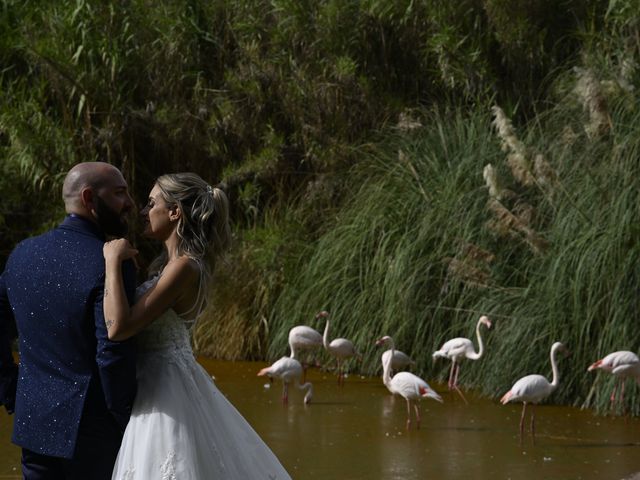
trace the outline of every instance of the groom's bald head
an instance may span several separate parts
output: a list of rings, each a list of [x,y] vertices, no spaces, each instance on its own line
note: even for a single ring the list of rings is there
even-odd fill
[[[104,162],[85,162],[76,165],[70,169],[64,180],[62,192],[66,212],[84,217],[98,224],[109,235],[119,235],[126,232],[126,214],[133,208],[133,203],[128,191],[127,184],[121,172],[114,166]]]
[[[82,213],[77,210],[83,210],[82,193],[84,189],[90,189],[95,193],[113,180],[124,182],[121,172],[114,166],[104,162],[85,162],[76,165],[70,169],[65,178],[62,191],[63,200],[65,204],[65,208],[68,213]]]

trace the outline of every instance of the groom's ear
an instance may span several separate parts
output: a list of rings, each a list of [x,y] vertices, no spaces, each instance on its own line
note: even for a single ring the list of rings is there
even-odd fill
[[[94,191],[90,188],[83,188],[80,193],[80,197],[82,204],[89,212],[93,212],[95,210]]]

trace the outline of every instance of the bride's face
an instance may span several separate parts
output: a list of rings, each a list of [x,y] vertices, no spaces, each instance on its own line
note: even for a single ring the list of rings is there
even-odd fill
[[[171,208],[164,199],[157,183],[150,192],[147,205],[140,211],[143,221],[143,234],[148,237],[160,240],[166,240],[176,227],[175,208]]]

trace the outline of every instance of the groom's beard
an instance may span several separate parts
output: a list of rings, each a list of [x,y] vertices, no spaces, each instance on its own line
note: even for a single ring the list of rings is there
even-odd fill
[[[125,215],[126,212],[117,212],[107,205],[108,204],[98,196],[96,196],[96,206],[95,210],[97,223],[104,233],[109,236],[122,237],[128,232],[128,226]]]

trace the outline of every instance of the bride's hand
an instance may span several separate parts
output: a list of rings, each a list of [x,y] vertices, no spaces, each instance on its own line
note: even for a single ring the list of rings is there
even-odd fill
[[[133,258],[138,254],[138,250],[133,247],[127,239],[121,238],[106,242],[103,247],[103,253],[104,257],[107,262],[112,261],[120,262],[129,258]]]

